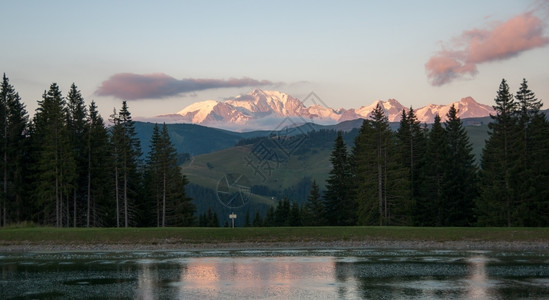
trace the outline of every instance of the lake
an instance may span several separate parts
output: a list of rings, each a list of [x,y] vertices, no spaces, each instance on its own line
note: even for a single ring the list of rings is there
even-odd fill
[[[18,253],[0,253],[0,299],[40,299],[63,298],[114,299],[349,299],[405,298],[410,299],[480,299],[549,298],[549,253],[529,252],[430,250],[372,249],[308,249],[304,250],[137,251]]]

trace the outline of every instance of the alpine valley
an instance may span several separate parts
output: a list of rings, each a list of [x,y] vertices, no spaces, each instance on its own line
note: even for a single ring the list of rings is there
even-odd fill
[[[382,105],[390,122],[399,122],[402,112],[409,109],[393,98],[386,101],[377,100],[370,105],[347,109],[343,108],[334,109],[322,102],[318,96],[312,93],[300,100],[284,92],[256,89],[248,93],[229,98],[224,101],[210,100],[195,102],[176,113],[157,116],[155,119],[167,123],[190,123],[242,132],[257,130],[273,130],[285,120],[291,120],[296,124],[311,123],[326,125],[331,125],[351,120],[368,118],[370,113],[378,104]],[[454,105],[458,111],[458,116],[463,119],[469,118],[485,117],[494,112],[491,106],[478,103],[471,97],[465,97],[458,101],[445,105],[432,104],[419,108],[414,109],[419,120],[423,123],[432,123],[436,114],[440,115],[443,120],[450,107]]]
[[[324,104],[316,95],[312,94],[301,100],[282,92],[256,89],[246,94],[220,101],[211,100],[193,103],[177,113],[155,117],[155,121],[166,123],[171,139],[180,155],[181,170],[190,181],[187,192],[194,199],[200,215],[211,209],[222,217],[234,212],[240,216],[251,215],[257,212],[263,214],[280,199],[286,197],[301,204],[305,202],[314,180],[323,189],[331,168],[330,155],[338,131],[343,132],[343,138],[349,149],[353,146],[358,129],[376,106],[381,103],[394,131],[398,128],[402,110],[409,110],[396,100],[376,101],[368,106],[346,109],[333,109]],[[489,114],[494,112],[490,106],[479,104],[471,96],[446,105],[429,105],[414,110],[422,123],[431,124],[437,112],[444,121],[451,105],[455,105],[471,140],[473,151],[478,159],[488,133]],[[244,186],[247,193],[248,205],[237,207],[228,206],[220,201],[220,184],[240,179],[238,186]],[[154,124],[150,122],[136,122],[136,130],[141,141],[142,149],[148,150]],[[291,142],[292,147],[279,143],[280,139]],[[245,219],[239,218],[236,223],[242,223]],[[263,157],[266,152],[270,157]]]

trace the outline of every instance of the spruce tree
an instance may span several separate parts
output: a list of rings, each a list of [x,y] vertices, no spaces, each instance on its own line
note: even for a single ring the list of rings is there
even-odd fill
[[[287,222],[289,226],[302,226],[301,210],[299,205],[296,201],[292,201],[290,205],[290,208],[288,218],[288,222]]]
[[[549,170],[549,149],[548,145],[549,137],[548,123],[544,113],[540,111],[542,104],[528,87],[526,79],[523,79],[520,87],[516,94],[518,109],[517,113],[519,137],[516,145],[514,148],[518,153],[520,160],[520,165],[516,166],[517,170],[514,180],[517,192],[516,207],[513,211],[513,217],[515,225],[526,226],[546,226],[548,219],[548,205],[543,205],[549,195],[549,187],[544,183],[549,182],[549,173],[545,170]]]
[[[516,177],[517,165],[519,161],[519,156],[516,150],[518,136],[517,135],[517,106],[512,95],[509,91],[509,86],[504,78],[499,87],[493,108],[495,109],[496,115],[491,115],[492,121],[488,124],[489,132],[489,137],[483,149],[482,156],[480,177],[481,183],[480,196],[476,206],[479,224],[490,226],[514,226],[512,215],[516,205],[515,201],[516,197],[516,192],[513,181]]]
[[[325,216],[326,216],[324,203],[322,201],[320,190],[318,185],[315,180],[313,180],[311,190],[304,207],[303,220],[303,225],[308,226],[322,226],[326,225],[326,221]]]
[[[147,187],[147,196],[153,202],[149,204],[149,208],[154,207],[156,221],[154,226],[161,227],[162,223],[162,187],[160,165],[160,155],[159,150],[161,141],[160,140],[160,131],[157,123],[153,126],[153,131],[150,142],[150,148],[146,163],[147,165],[145,171],[145,179]]]
[[[436,113],[432,127],[428,134],[426,151],[424,161],[425,161],[420,188],[420,196],[416,202],[415,217],[415,224],[421,226],[442,226],[445,222],[446,217],[443,208],[444,179],[446,178],[446,164],[448,148],[445,129],[442,126],[440,116]]]
[[[179,225],[184,224],[189,225],[193,223],[187,210],[190,210],[190,215],[194,214],[194,208],[190,200],[185,194],[184,187],[187,183],[177,163],[177,153],[170,139],[166,124],[164,124],[161,132],[156,124],[154,128],[150,146],[151,147],[147,161],[147,179],[149,187],[149,194],[155,201],[157,220],[157,226]]]
[[[67,124],[69,134],[70,143],[73,149],[73,155],[75,162],[75,176],[72,194],[73,226],[76,227],[78,222],[78,216],[82,215],[84,211],[84,199],[86,196],[87,159],[85,155],[88,134],[87,133],[88,128],[87,124],[87,113],[83,98],[80,91],[79,91],[74,83],[73,83],[70,88],[67,98],[68,117]]]
[[[112,212],[112,197],[111,192],[112,182],[110,179],[111,174],[112,158],[110,151],[108,131],[105,126],[104,121],[97,110],[96,104],[93,100],[89,107],[89,114],[87,122],[88,129],[87,132],[85,156],[87,160],[86,189],[86,226],[102,226],[113,225],[114,214]]]
[[[121,110],[117,113],[113,114],[113,126],[111,136],[113,147],[115,174],[115,184],[117,207],[117,227],[120,226],[119,216],[123,215],[123,226],[128,227],[135,224],[140,184],[139,161],[141,155],[140,140],[136,137],[135,126],[128,108],[126,101],[123,101]]]
[[[370,119],[364,122],[355,141],[355,145],[352,152],[353,169],[356,191],[356,197],[358,204],[358,223],[362,225],[411,225],[411,208],[409,181],[407,171],[404,167],[396,146],[394,134],[390,128],[382,106],[378,105],[371,114]]]
[[[28,161],[27,158],[28,145],[26,136],[28,127],[28,116],[24,106],[18,94],[10,83],[8,79],[4,73],[0,91],[0,134],[1,140],[0,145],[1,167],[0,176],[2,176],[2,187],[0,199],[0,226],[4,226],[11,221],[19,222],[23,220],[24,216],[24,211],[30,211],[28,205],[24,202],[26,189],[25,182],[26,170]]]
[[[352,193],[352,178],[351,167],[346,146],[343,140],[342,133],[339,131],[330,158],[332,166],[326,186],[326,191],[324,195],[324,202],[326,215],[326,219],[329,225],[335,226],[354,225],[356,222],[356,207]]]
[[[454,105],[452,105],[447,115],[447,119],[444,124],[447,144],[447,153],[445,161],[445,166],[444,187],[442,201],[443,225],[448,226],[470,226],[473,222],[473,213],[474,201],[477,197],[477,168],[475,164],[475,159],[472,153],[472,145],[460,119],[457,115],[457,111]]]
[[[53,83],[48,91],[44,92],[42,100],[38,102],[39,106],[34,117],[34,135],[33,142],[37,151],[36,178],[37,182],[35,192],[36,204],[40,212],[39,223],[50,224],[53,218],[55,226],[60,227],[64,225],[69,225],[70,219],[69,199],[71,198],[76,174],[76,166],[69,137],[70,136],[67,126],[67,110],[65,101],[57,84]]]
[[[416,207],[418,199],[420,196],[420,189],[423,184],[420,182],[421,174],[423,170],[424,162],[423,156],[425,155],[426,147],[426,143],[425,131],[422,127],[420,122],[417,117],[412,107],[407,112],[403,110],[399,128],[397,134],[402,164],[405,169],[408,173],[408,178],[410,185],[411,200],[412,211],[414,215],[414,223],[417,224],[421,222],[415,218],[417,214]]]
[[[256,211],[255,217],[254,218],[252,224],[253,227],[262,227],[263,225],[263,221],[259,211]]]

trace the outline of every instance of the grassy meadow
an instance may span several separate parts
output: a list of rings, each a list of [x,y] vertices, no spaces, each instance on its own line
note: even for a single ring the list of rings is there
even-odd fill
[[[444,242],[448,241],[495,242],[549,242],[549,228],[485,228],[476,227],[472,228],[410,227],[260,227],[228,228],[204,228],[200,227],[184,228],[63,228],[41,227],[7,227],[0,229],[0,245],[35,244],[60,244],[75,245],[82,244],[86,245],[95,244],[141,244],[145,245],[166,244],[206,244],[247,242],[248,243],[310,242],[353,241],[425,241]]]

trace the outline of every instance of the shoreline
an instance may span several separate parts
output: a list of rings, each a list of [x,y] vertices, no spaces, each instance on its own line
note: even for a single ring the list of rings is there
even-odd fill
[[[0,253],[21,252],[82,252],[105,251],[133,251],[137,250],[152,251],[207,251],[218,250],[230,251],[253,250],[294,250],[331,249],[340,250],[363,249],[441,250],[472,251],[478,251],[545,252],[549,253],[549,244],[545,241],[484,241],[462,240],[457,241],[401,240],[372,240],[356,241],[343,240],[339,241],[306,241],[284,242],[249,242],[191,243],[171,242],[126,244],[122,243],[106,243],[60,244],[28,242],[23,242],[15,244],[0,244]]]

